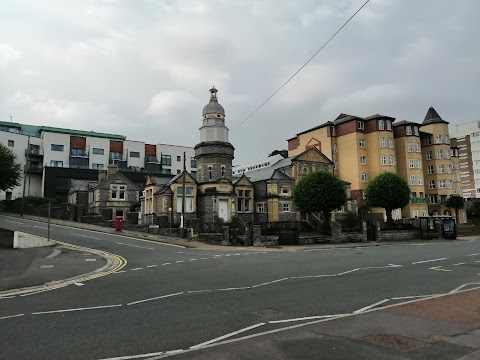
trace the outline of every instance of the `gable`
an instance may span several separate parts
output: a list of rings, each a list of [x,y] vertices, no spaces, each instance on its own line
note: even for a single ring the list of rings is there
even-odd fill
[[[291,162],[298,161],[307,161],[321,163],[333,164],[333,162],[327,157],[318,149],[315,147],[311,147],[311,148],[294,157]]]
[[[242,175],[242,177],[236,181],[234,185],[237,186],[253,186],[252,182],[244,175]]]
[[[197,182],[189,172],[185,172],[185,182],[189,184],[196,184]],[[182,184],[183,182],[183,173],[181,173],[174,178],[172,179],[171,184],[175,183],[176,184]]]
[[[307,150],[313,147],[317,148],[320,152],[321,150],[321,142],[315,138],[313,136],[305,146],[305,150],[306,148]]]
[[[120,184],[127,185],[127,191],[130,190],[134,190],[139,191],[139,188],[121,173],[117,173],[117,174],[112,175],[105,180],[99,183],[94,189],[109,190],[110,190],[110,185],[115,184]]]

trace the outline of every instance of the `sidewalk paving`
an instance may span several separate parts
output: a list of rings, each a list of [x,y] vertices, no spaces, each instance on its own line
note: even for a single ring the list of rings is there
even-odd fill
[[[331,244],[291,245],[276,247],[232,246],[212,245],[197,241],[166,236],[130,230],[123,230],[117,233],[114,228],[105,227],[96,225],[76,222],[56,219],[51,219],[51,224],[67,226],[87,230],[95,231],[112,234],[117,234],[134,238],[153,241],[190,248],[196,248],[212,250],[236,250],[261,251],[269,250],[267,251],[293,251],[319,249],[329,249],[340,248],[363,247],[406,244],[429,243],[433,243],[468,240],[480,240],[480,236],[475,235],[471,236],[464,236],[455,240],[445,240],[441,239],[435,240],[414,240],[400,241],[378,242],[366,242]],[[24,218],[46,223],[47,218],[29,215],[24,215]],[[20,218],[19,214],[1,212],[0,214]]]
[[[387,359],[416,360],[471,360],[480,359],[480,289],[475,289],[430,299],[412,302],[327,321],[317,321],[304,326],[292,326],[288,329],[260,336],[252,335],[242,340],[228,340],[206,348],[173,356],[175,359],[236,360],[276,359],[287,360],[322,359],[360,359],[383,360]]]

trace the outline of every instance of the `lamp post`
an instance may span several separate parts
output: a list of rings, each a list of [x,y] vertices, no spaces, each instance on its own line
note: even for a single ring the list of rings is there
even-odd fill
[[[172,207],[170,207],[168,208],[169,214],[169,237],[171,237],[172,220]]]

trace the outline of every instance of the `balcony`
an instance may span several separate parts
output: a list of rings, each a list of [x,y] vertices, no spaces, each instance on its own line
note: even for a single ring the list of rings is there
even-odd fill
[[[42,148],[30,148],[25,150],[25,154],[26,156],[37,157],[43,157],[44,153]]]
[[[145,164],[159,164],[158,158],[154,156],[148,155],[146,155],[145,158]]]
[[[89,152],[83,149],[71,149],[70,152],[70,157],[87,158],[89,157]]]
[[[410,204],[411,203],[426,204],[427,203],[426,198],[411,198],[410,200]]]
[[[26,168],[26,171],[29,173],[42,173],[43,171],[43,167],[41,165],[37,164],[28,164]]]

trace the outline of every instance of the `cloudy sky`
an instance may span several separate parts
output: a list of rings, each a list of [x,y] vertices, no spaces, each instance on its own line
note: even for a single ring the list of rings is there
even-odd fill
[[[184,0],[89,0],[75,1],[53,0],[2,0],[0,4],[0,120],[9,121],[9,114],[17,122],[123,134],[132,140],[193,146],[198,142],[202,108],[209,100],[209,89],[213,83],[219,90],[219,102],[225,107],[231,142],[236,148],[236,164],[263,158],[272,150],[286,148],[286,140],[297,133],[334,118],[341,112],[363,116],[378,113],[412,121],[422,121],[429,106],[434,106],[441,116],[451,123],[451,132],[458,123],[480,120],[478,113],[480,74],[480,0],[372,0],[333,41],[296,77],[266,105],[243,125],[237,126],[270,95],[327,40],[365,0]]]

